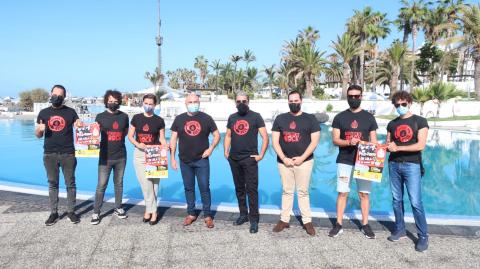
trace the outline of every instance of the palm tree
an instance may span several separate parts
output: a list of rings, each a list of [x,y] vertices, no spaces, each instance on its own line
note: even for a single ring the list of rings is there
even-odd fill
[[[348,20],[347,25],[348,32],[353,35],[359,38],[360,45],[362,49],[359,54],[360,62],[359,75],[360,85],[364,88],[364,78],[365,56],[365,50],[367,45],[367,41],[370,37],[372,27],[375,27],[380,22],[384,22],[385,15],[378,12],[373,12],[372,7],[366,6],[362,11],[356,10],[354,11],[354,15]],[[384,17],[381,20],[380,17]]]
[[[272,94],[273,86],[274,81],[275,83],[275,77],[276,73],[275,66],[274,64],[269,67],[265,67],[264,65],[264,70],[263,70],[267,77],[267,82],[270,89],[270,93]]]
[[[233,91],[236,92],[236,78],[237,68],[237,64],[241,59],[242,61],[242,57],[238,55],[232,55],[230,59],[234,64],[233,81]]]
[[[251,67],[246,70],[245,79],[245,81],[244,85],[252,91],[254,90],[257,85],[258,69],[254,67]]]
[[[431,43],[435,43],[439,40],[442,35],[443,30],[441,26],[446,25],[447,21],[443,13],[442,13],[440,8],[437,8],[433,10],[427,10],[422,26],[424,30],[425,39],[431,42]]]
[[[349,63],[355,56],[359,54],[362,50],[358,45],[358,37],[352,37],[347,31],[341,37],[337,36],[337,41],[332,43],[331,47],[335,50],[339,57],[341,57],[343,62],[343,66],[342,89],[342,99],[346,99],[347,88],[350,80],[350,67]]]
[[[252,62],[256,61],[256,57],[250,49],[248,49],[244,51],[243,61],[246,63],[246,68],[248,71],[249,65],[249,63]]]
[[[476,94],[476,100],[480,100],[480,4],[475,5],[463,5],[461,9],[462,15],[461,20],[463,24],[465,34],[463,38],[464,43],[472,52],[474,60],[474,86]]]
[[[320,39],[319,31],[312,27],[313,26],[308,26],[308,27],[299,32],[298,36],[299,38],[307,41],[312,45],[319,39]]]
[[[433,83],[429,86],[427,91],[430,96],[431,99],[435,99],[438,103],[437,110],[437,117],[439,117],[441,105],[444,102],[452,98],[464,96],[464,92],[460,90],[458,90],[454,84],[449,83],[437,82],[438,83]]]
[[[395,19],[394,24],[399,28],[397,29],[403,32],[403,34],[402,43],[406,48],[409,36],[412,32],[409,15],[405,10],[400,9],[399,13],[396,20]],[[406,77],[402,76],[401,75],[400,87],[401,85],[401,90],[403,90],[404,82]],[[402,64],[401,69],[401,74],[405,73],[403,71],[405,67]]]
[[[302,43],[298,48],[293,55],[293,70],[296,74],[296,78],[304,78],[306,85],[305,97],[311,98],[313,94],[313,86],[315,79],[325,68],[327,61],[322,57],[325,52],[321,52],[317,50],[315,46],[308,43]]]
[[[208,72],[208,60],[202,55],[195,57],[194,69],[195,68],[197,68],[199,71],[200,79],[202,82],[202,86],[205,90],[205,80],[207,76]]]
[[[444,15],[445,18],[446,16],[446,23],[451,26],[446,28],[446,35],[447,39],[453,38],[455,30],[458,27],[455,27],[455,22],[459,20],[459,13],[463,4],[464,0],[437,0],[438,5],[439,3],[439,7],[438,9],[440,14]],[[446,51],[450,51],[450,42],[447,43]]]
[[[145,78],[151,82],[155,89],[155,92],[157,92],[160,90],[159,87],[163,82],[164,78],[164,76],[158,72],[158,68],[156,68],[154,72],[151,73],[147,71],[144,76]]]
[[[387,13],[381,13],[377,12],[375,16],[375,21],[370,26],[367,30],[368,35],[374,43],[374,56],[373,79],[373,83],[372,87],[375,92],[376,86],[376,79],[375,81],[376,75],[377,64],[378,52],[378,40],[386,38],[390,31],[389,24],[391,22],[386,19]]]
[[[395,40],[387,51],[387,58],[391,65],[392,71],[391,69],[392,77],[391,75],[390,92],[390,96],[394,96],[393,95],[397,90],[398,83],[398,79],[400,74],[400,68],[404,60],[405,52],[406,54],[406,49],[404,45],[397,40]]]
[[[218,60],[214,60],[210,66],[215,72],[215,89],[218,90],[218,81],[219,73],[222,67],[220,61],[220,60],[216,59]]]
[[[411,93],[414,100],[415,101],[419,103],[420,103],[421,108],[420,109],[420,115],[423,116],[423,109],[425,102],[431,100],[431,96],[428,90],[429,89],[421,88],[416,88]]]
[[[402,0],[402,7],[399,12],[409,20],[412,37],[412,52],[413,60],[411,64],[411,69],[410,80],[413,84],[414,81],[415,65],[415,60],[416,40],[418,32],[418,27],[423,24],[424,19],[427,12],[426,6],[423,0],[413,0],[410,4],[409,0]]]
[[[228,91],[231,86],[232,88],[233,81],[231,77],[234,75],[234,71],[232,65],[232,63],[228,62],[226,64],[222,65],[220,73],[222,77],[223,81],[223,89],[225,90],[226,85],[230,86],[226,89],[228,94]]]

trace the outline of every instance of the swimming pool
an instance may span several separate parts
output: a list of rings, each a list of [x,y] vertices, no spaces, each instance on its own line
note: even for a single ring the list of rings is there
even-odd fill
[[[480,135],[476,134],[431,129],[429,135],[428,145],[424,153],[424,164],[427,171],[422,183],[424,204],[427,215],[443,215],[461,217],[480,217]],[[48,185],[42,159],[43,149],[43,140],[34,137],[34,120],[0,120],[0,184],[12,185],[23,184],[46,190]],[[335,212],[336,190],[336,168],[335,161],[338,150],[332,143],[329,127],[322,124],[321,140],[315,152],[315,161],[311,184],[311,207],[328,212]],[[223,148],[220,144],[211,157],[211,187],[213,204],[236,206],[236,196],[229,166],[223,155]],[[260,175],[259,180],[259,201],[262,208],[279,208],[281,201],[281,185],[276,164],[276,155],[270,146],[265,157],[259,164]],[[78,163],[76,175],[78,193],[93,194],[97,183],[97,159],[78,158]],[[385,169],[383,183],[373,183],[371,202],[372,214],[391,214],[391,198],[387,169]],[[169,170],[170,178],[161,181],[160,196],[162,201],[185,203],[185,199],[180,171]],[[142,193],[134,172],[132,161],[133,146],[127,141],[128,162],[124,179],[124,196],[133,199],[142,199]],[[359,199],[353,192],[348,202],[347,213],[359,210]],[[113,195],[113,184],[109,184],[106,195]],[[406,211],[411,213],[411,209],[407,204]],[[385,135],[379,135],[379,139],[385,139]],[[200,203],[200,196],[197,190],[197,199]],[[61,187],[64,191],[64,184],[61,179]],[[354,183],[351,190],[357,190]],[[380,127],[380,131],[385,127]]]

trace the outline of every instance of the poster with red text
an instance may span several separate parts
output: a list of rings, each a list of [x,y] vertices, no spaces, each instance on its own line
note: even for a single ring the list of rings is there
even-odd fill
[[[145,174],[146,178],[168,178],[168,166],[167,149],[159,145],[147,145],[144,150],[145,154]]]
[[[91,123],[75,129],[75,157],[92,157],[94,158],[99,157],[100,147],[100,126],[96,123]]]
[[[382,177],[382,173],[384,166],[387,150],[387,146],[385,145],[366,142],[361,141],[358,145],[356,160],[354,168],[353,176],[357,178],[377,182],[381,182]]]

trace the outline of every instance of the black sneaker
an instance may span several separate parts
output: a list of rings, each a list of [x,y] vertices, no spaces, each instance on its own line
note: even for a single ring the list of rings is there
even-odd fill
[[[99,224],[100,223],[100,219],[99,214],[94,214],[96,213],[92,214],[92,218],[90,224],[95,225]]]
[[[127,217],[127,216],[123,208],[116,208],[114,211],[114,216],[115,214],[118,218],[122,219],[126,219]]]
[[[233,224],[234,226],[238,226],[243,224],[249,221],[249,220],[248,216],[244,216],[240,215],[238,219],[237,217],[237,219]]]
[[[68,213],[67,217],[70,221],[71,223],[76,224],[80,222],[80,218],[73,212],[69,213]]]
[[[59,216],[58,213],[51,213],[49,217],[45,222],[46,226],[50,226],[54,225],[57,221]]]
[[[361,228],[362,233],[364,234],[366,238],[371,239],[375,239],[375,235],[370,226],[368,225],[370,224],[365,224],[367,225],[363,225]]]
[[[253,220],[250,224],[250,227],[249,232],[253,234],[253,233],[257,233],[258,231],[258,222],[254,221]]]
[[[328,235],[331,237],[337,237],[338,235],[343,233],[342,225],[341,225],[338,223],[335,224],[335,225],[330,231]]]

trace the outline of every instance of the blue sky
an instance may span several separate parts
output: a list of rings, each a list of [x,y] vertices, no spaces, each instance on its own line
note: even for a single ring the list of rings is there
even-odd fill
[[[72,1],[50,0],[1,0],[0,8],[0,96],[11,95],[16,96],[18,92],[38,87],[49,89],[54,84],[64,84],[72,94],[83,96],[100,96],[108,89],[116,88],[123,91],[137,90],[150,86],[144,75],[146,71],[153,71],[156,65],[157,0],[92,0]],[[226,62],[231,54],[243,54],[244,49],[251,49],[258,59],[252,65],[261,69],[266,66],[279,63],[280,51],[284,41],[294,38],[299,30],[311,25],[320,31],[319,48],[331,52],[330,42],[344,31],[346,20],[353,14],[353,10],[371,6],[376,10],[387,13],[389,19],[394,20],[400,6],[399,1],[389,0],[380,1],[354,0],[324,1],[249,0],[237,1],[206,0],[200,1],[162,0],[162,34],[164,38],[162,49],[164,71],[184,67],[193,68],[194,58],[202,54],[210,61],[217,59]],[[380,42],[381,47],[387,47],[395,37],[401,39],[401,35],[393,25],[389,38]]]

